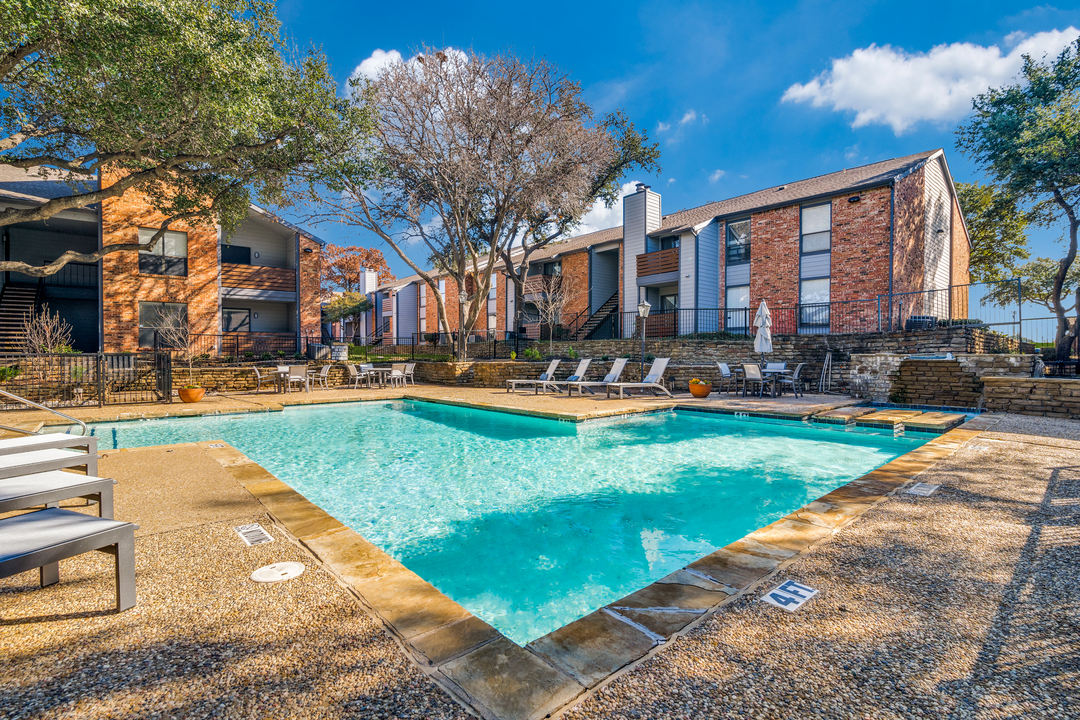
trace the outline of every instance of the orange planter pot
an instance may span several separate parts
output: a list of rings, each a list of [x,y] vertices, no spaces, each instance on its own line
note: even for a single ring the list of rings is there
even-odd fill
[[[698,398],[706,398],[711,392],[712,388],[711,384],[690,384],[689,387],[692,396]]]
[[[200,401],[205,396],[205,388],[182,388],[178,389],[178,393],[181,400],[186,403],[192,403]]]

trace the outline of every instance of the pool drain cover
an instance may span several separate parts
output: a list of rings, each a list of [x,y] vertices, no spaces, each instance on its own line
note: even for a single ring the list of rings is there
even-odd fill
[[[251,576],[252,581],[263,583],[278,582],[292,579],[301,575],[305,571],[305,566],[299,562],[281,562],[262,567],[254,571]]]

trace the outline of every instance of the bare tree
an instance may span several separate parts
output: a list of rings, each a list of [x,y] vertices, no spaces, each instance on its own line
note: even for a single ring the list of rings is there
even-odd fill
[[[591,108],[580,98],[580,87],[546,60],[522,61],[506,54],[489,58],[452,49],[440,50],[424,47],[412,61],[388,65],[373,82],[355,81],[352,96],[357,103],[375,102],[376,116],[374,139],[326,165],[319,183],[330,191],[315,195],[324,207],[311,217],[355,225],[379,235],[433,291],[443,332],[453,332],[436,278],[443,276],[457,288],[456,357],[466,358],[466,339],[485,310],[492,275],[503,254],[521,243],[525,235],[546,226],[537,217],[581,219],[595,199],[594,185],[619,152],[615,138],[604,123],[593,125]],[[415,243],[427,251],[432,273],[408,256]]]
[[[559,275],[548,278],[545,282],[544,292],[538,294],[534,301],[541,324],[548,326],[549,344],[549,355],[552,351],[554,337],[558,328],[569,305],[580,298],[581,292],[573,276],[567,275]]]
[[[25,336],[24,346],[26,354],[72,353],[71,341],[72,326],[62,319],[59,313],[52,314],[46,303],[40,310],[25,316],[22,328]]]
[[[171,307],[161,312],[158,317],[156,327],[158,347],[172,351],[174,355],[187,365],[189,378],[187,387],[197,387],[193,375],[194,351],[191,340],[191,336],[186,307]]]

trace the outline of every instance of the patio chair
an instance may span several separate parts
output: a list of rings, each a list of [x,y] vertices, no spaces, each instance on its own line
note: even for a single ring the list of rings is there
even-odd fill
[[[263,384],[273,384],[276,390],[278,380],[277,374],[273,373],[262,374],[258,367],[253,366],[252,368],[255,374],[256,384],[255,392],[259,393]]]
[[[286,388],[289,392],[294,382],[303,386],[306,392],[310,392],[310,381],[307,366],[303,366],[288,366],[287,370],[288,372],[284,379],[286,384]]]
[[[315,382],[321,385],[323,389],[328,389],[328,375],[332,367],[332,364],[327,364],[317,371],[308,371],[308,375],[309,385]]]
[[[781,372],[786,370],[787,362],[769,362],[765,364],[764,371],[767,372]]]
[[[728,392],[731,392],[731,389],[738,390],[738,381],[735,375],[730,368],[728,364],[717,362],[720,375],[718,392],[723,392],[725,385],[731,384]]]
[[[612,389],[618,389],[620,399],[624,398],[624,390],[633,389],[650,390],[655,397],[658,389],[670,398],[671,394],[662,383],[662,378],[670,358],[658,358],[652,364],[643,382],[634,383],[608,383],[605,388],[609,399]]]
[[[742,388],[744,398],[746,396],[747,384],[757,383],[759,386],[759,398],[763,396],[764,388],[766,384],[772,385],[772,396],[775,397],[775,388],[774,379],[763,374],[761,367],[757,364],[742,364],[743,371]]]
[[[370,388],[371,386],[371,375],[365,371],[359,371],[355,365],[349,363],[345,365],[348,375],[348,384],[353,389],[358,389],[361,382],[367,381]]]
[[[550,362],[546,371],[540,375],[539,379],[512,379],[506,381],[507,388],[507,392],[516,391],[518,385],[533,386],[537,394],[542,384],[553,377],[556,369],[560,363],[560,360],[556,359]]]
[[[566,380],[560,381],[551,380],[544,382],[543,389],[546,393],[549,388],[557,392],[562,392],[562,386],[567,386],[567,391],[569,391],[568,384],[582,380],[585,376],[587,369],[591,362],[591,359],[581,359],[573,372]]]
[[[391,371],[388,376],[388,380],[391,387],[402,386],[400,387],[405,387],[407,378],[405,372],[406,364],[391,364]]]
[[[579,390],[579,396],[583,396],[583,392],[587,390],[591,394],[595,394],[593,388],[604,387],[609,384],[618,382],[627,362],[627,358],[617,358],[613,363],[610,371],[602,381],[581,381],[567,382],[568,395],[572,396],[572,392],[575,387]]]
[[[405,365],[405,369],[406,385],[410,380],[414,386],[416,385],[415,381],[414,374],[416,363],[408,363]]]
[[[791,375],[780,375],[775,378],[775,382],[781,386],[787,385],[791,386],[793,392],[797,398],[805,394],[803,385],[804,383],[801,377],[802,371],[806,364],[804,363],[799,363]]]
[[[97,550],[115,557],[116,596],[117,611],[125,611],[136,604],[135,589],[134,531],[138,526],[130,523],[92,516],[60,508],[48,508],[43,510],[0,519],[0,579],[38,568],[40,585],[46,587],[59,582],[59,561]]]

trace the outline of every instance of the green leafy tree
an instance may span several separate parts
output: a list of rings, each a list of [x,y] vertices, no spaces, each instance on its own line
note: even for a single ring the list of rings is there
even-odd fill
[[[71,193],[34,206],[12,206],[0,211],[0,226],[49,218],[64,210],[82,207],[137,190],[168,220],[147,243],[111,244],[94,253],[65,252],[53,263],[40,267],[12,261],[0,262],[0,269],[45,277],[69,262],[95,262],[107,253],[153,248],[173,221],[222,225],[227,234],[244,218],[252,200],[269,206],[285,201],[284,188],[305,178],[306,167],[366,131],[367,107],[341,99],[324,57],[316,51],[295,57],[288,53],[270,2],[259,0],[5,0],[0,3],[0,162],[28,171],[31,175],[66,181]]]
[[[1055,283],[1060,262],[1044,257],[1038,257],[1016,268],[1019,279],[1023,301],[1033,303],[1054,311]],[[990,303],[1003,307],[1015,307],[1017,298],[1015,285],[1011,283],[997,286],[983,298],[983,304]],[[1063,285],[1063,295],[1067,296],[1080,288],[1080,263],[1076,263],[1070,270]],[[1076,309],[1075,301],[1063,308],[1066,313]]]
[[[356,292],[344,292],[323,305],[322,314],[325,322],[335,322],[361,314],[370,310],[373,305],[366,296]]]
[[[972,282],[990,282],[1007,280],[1017,277],[1017,262],[1028,258],[1026,229],[1028,224],[1027,214],[1021,209],[1017,200],[993,185],[985,185],[977,183],[956,183],[958,197],[972,240],[969,267]]]
[[[1073,339],[1066,316],[1065,298],[1068,277],[1077,255],[1078,229],[1080,225],[1080,39],[1051,61],[1044,64],[1026,55],[1020,83],[986,91],[973,100],[974,114],[971,120],[958,130],[957,146],[980,164],[1000,188],[1028,209],[1033,222],[1049,227],[1064,220],[1067,227],[1066,253],[1057,263],[1050,294],[1050,307],[1058,320],[1055,344],[1058,359],[1067,359]],[[1080,313],[1080,301],[1072,304]]]

